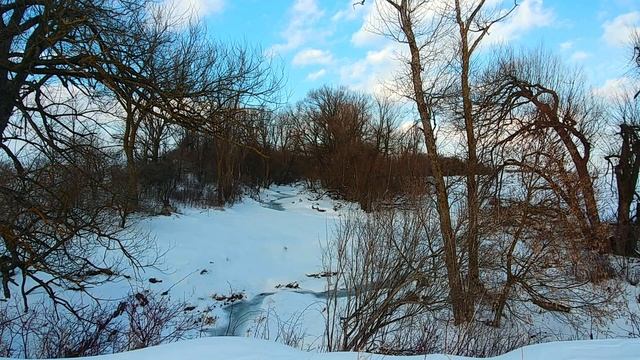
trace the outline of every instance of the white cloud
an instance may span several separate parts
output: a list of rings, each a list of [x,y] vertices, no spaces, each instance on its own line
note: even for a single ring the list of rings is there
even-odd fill
[[[164,0],[163,4],[173,10],[177,17],[184,18],[184,23],[191,19],[198,19],[210,15],[220,13],[224,10],[224,0]]]
[[[326,75],[326,71],[324,68],[314,72],[310,73],[307,75],[307,79],[311,81],[313,81],[317,80],[325,75]]]
[[[355,46],[376,49],[368,52],[365,57],[343,65],[339,72],[342,82],[356,89],[376,92],[381,88],[394,87],[392,83],[396,78],[406,76],[404,64],[400,59],[406,58],[407,48],[402,44],[397,43],[375,33],[381,31],[390,31],[385,25],[384,19],[394,15],[394,10],[389,8],[385,0],[374,0],[366,2],[362,15],[362,25],[351,37],[351,43]],[[486,41],[487,45],[502,41],[507,41],[518,38],[535,29],[553,25],[555,21],[554,11],[545,6],[544,0],[518,0],[519,5],[508,18],[494,25],[491,30]],[[424,7],[416,18],[418,22],[416,28],[429,28],[436,12],[445,11],[451,11],[446,0],[435,0],[428,6]],[[488,0],[485,6],[488,12],[494,10],[504,14],[513,4],[513,0]],[[406,90],[398,87],[398,91],[402,92]],[[455,31],[450,35],[455,38]]]
[[[356,5],[362,9],[358,12],[362,18],[362,25],[356,32],[352,34],[351,41],[352,44],[358,47],[363,47],[371,45],[379,45],[384,42],[384,37],[374,32],[383,28],[385,14],[388,14],[389,5],[385,1],[377,0],[371,0],[373,1],[368,1],[363,5]]]
[[[549,26],[553,24],[555,20],[555,16],[552,10],[544,6],[544,0],[523,0],[508,18],[501,22],[497,23],[493,26],[487,39],[490,43],[501,42],[506,42],[518,38],[527,32],[534,29]]]
[[[606,80],[602,86],[597,88],[593,90],[594,95],[610,101],[620,97],[620,96],[631,95],[633,94],[633,80],[628,77],[620,77]]]
[[[554,25],[556,18],[554,12],[549,8],[545,6],[544,0],[522,0],[512,13],[504,20],[493,25],[486,39],[487,44],[509,41],[520,37],[533,29]],[[375,0],[366,3],[363,18],[363,26],[352,35],[351,42],[356,46],[363,47],[381,43],[380,37],[376,32],[380,30],[385,30],[384,17],[394,13],[385,1]],[[430,5],[425,7],[417,18],[428,25],[429,20],[433,14],[447,7],[446,0],[436,0]],[[486,3],[484,7],[490,13],[492,9],[505,14],[513,5],[513,1],[497,0],[491,0]],[[448,9],[444,11],[452,11]]]
[[[324,12],[319,7],[315,0],[296,0],[290,10],[290,17],[289,22],[286,28],[281,34],[284,40],[282,43],[275,44],[269,48],[267,52],[272,55],[281,53],[293,50],[301,46],[309,40],[321,36],[320,31],[313,26],[324,16]]]
[[[342,66],[340,69],[340,77],[342,80],[344,82],[352,85],[356,83],[360,80],[362,80],[363,75],[367,72],[368,66],[366,60],[357,60],[359,61],[352,62]]]
[[[377,43],[380,41],[380,35],[373,33],[369,31],[364,28],[362,28],[352,35],[351,42],[356,46],[361,47]]]
[[[567,41],[560,44],[561,51],[562,50],[569,50],[573,48],[574,44],[572,41]]]
[[[584,51],[577,51],[573,53],[570,58],[570,61],[577,62],[583,61],[590,57],[590,54]]]
[[[350,63],[345,64],[341,67],[339,72],[341,82],[354,89],[379,94],[384,94],[397,73],[403,66],[402,62],[398,61],[399,53],[405,49],[401,44],[389,42],[378,50],[368,51],[364,57]]]
[[[330,19],[335,22],[344,21],[352,21],[357,19],[362,16],[365,12],[365,6],[349,1],[346,7],[336,12]]]
[[[386,46],[381,49],[377,51],[368,51],[366,57],[366,61],[371,64],[384,64],[395,59],[396,50],[394,46]]]
[[[317,64],[329,64],[334,61],[331,52],[324,50],[310,48],[299,51],[293,58],[292,63],[295,65],[301,66]]]
[[[608,44],[612,46],[624,46],[629,43],[631,36],[634,31],[640,31],[640,12],[636,11],[620,15],[612,20],[604,22],[603,26],[603,32],[602,39]]]

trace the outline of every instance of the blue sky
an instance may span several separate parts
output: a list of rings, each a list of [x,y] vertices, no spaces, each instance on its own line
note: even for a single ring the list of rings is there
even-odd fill
[[[397,46],[382,37],[368,32],[375,19],[374,0],[368,0],[364,6],[352,6],[353,0],[172,0],[180,3],[180,7],[192,9],[202,19],[212,37],[224,41],[239,41],[258,46],[281,61],[287,76],[287,87],[293,101],[302,98],[308,90],[327,84],[348,86],[360,90],[373,91],[381,80],[390,77],[397,64],[395,53]],[[492,32],[493,41],[506,42],[518,48],[543,46],[563,58],[566,63],[583,69],[591,86],[602,94],[607,96],[629,82],[630,50],[627,40],[630,33],[640,26],[640,0],[518,0],[519,6],[511,16]],[[512,0],[504,0],[507,5]]]

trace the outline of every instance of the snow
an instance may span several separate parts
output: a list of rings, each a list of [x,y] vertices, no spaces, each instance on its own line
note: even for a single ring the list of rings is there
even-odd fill
[[[346,213],[357,210],[355,205],[333,200],[328,197],[308,192],[301,186],[275,186],[261,192],[256,200],[247,196],[242,202],[229,207],[216,209],[182,208],[177,215],[145,218],[140,221],[141,230],[152,235],[162,256],[160,263],[140,274],[140,282],[123,282],[105,285],[93,291],[98,297],[117,299],[132,291],[149,290],[159,294],[166,293],[174,300],[183,300],[196,307],[194,311],[218,318],[214,326],[207,330],[208,335],[252,335],[267,317],[272,326],[293,321],[305,325],[301,331],[312,330],[305,343],[315,343],[322,333],[324,320],[321,313],[324,304],[323,293],[327,280],[306,275],[322,272],[323,248],[333,235],[336,221]],[[239,293],[243,295],[243,300],[225,307],[226,303],[214,298]],[[287,284],[298,285],[296,289],[286,288]]]
[[[119,299],[134,291],[146,290],[183,301],[196,308],[192,312],[217,319],[202,335],[211,337],[181,342],[120,354],[100,356],[104,360],[171,359],[336,359],[394,359],[394,357],[348,353],[328,353],[306,352],[296,349],[317,350],[322,348],[326,279],[307,276],[322,271],[323,248],[333,238],[336,225],[342,218],[360,210],[356,205],[331,199],[305,190],[303,186],[275,186],[260,192],[256,199],[246,197],[240,204],[218,209],[182,208],[175,215],[142,218],[138,225],[141,231],[150,233],[162,256],[160,263],[140,274],[129,273],[131,280],[105,284],[92,290],[94,296],[105,299]],[[529,346],[495,358],[504,360],[519,359],[640,359],[640,340],[604,340],[549,343]],[[614,322],[610,336],[628,337],[628,325],[623,317]],[[542,316],[534,323],[547,326],[550,332],[562,331],[562,324]],[[628,290],[629,307],[638,306],[634,301],[640,289],[631,286]],[[441,355],[418,356],[414,359],[465,359],[460,357]],[[232,294],[242,294],[242,299],[231,303],[219,299]],[[295,338],[275,339],[283,333],[291,334]],[[285,342],[297,349],[272,341],[264,341],[260,338]],[[555,338],[570,338],[564,334]]]
[[[397,359],[408,360],[461,360],[470,358],[437,354],[433,355],[400,357],[368,354],[364,353],[320,353],[306,352],[273,342],[255,339],[236,337],[212,337],[169,344],[123,353],[91,357],[92,360],[137,360],[150,359],[159,360],[190,359],[196,360],[217,359],[242,360],[262,360],[266,359],[279,360],[391,360]],[[528,346],[491,359],[502,360],[583,360],[598,359],[637,360],[640,356],[640,340],[592,340],[585,341],[557,342]]]
[[[168,248],[165,267],[170,267],[164,278],[169,283],[176,283],[188,274],[188,269],[199,272],[207,269],[205,276],[189,276],[184,285],[198,289],[223,293],[230,289],[247,291],[251,294],[267,291],[273,291],[276,285],[295,281],[313,286],[319,290],[322,285],[306,277],[304,272],[320,271],[321,244],[328,235],[328,223],[335,213],[332,209],[323,216],[312,213],[317,211],[297,205],[303,195],[272,191],[263,194],[265,202],[280,194],[285,211],[271,209],[248,197],[243,203],[221,210],[184,209],[183,214],[167,217],[157,217],[147,220],[145,225],[154,233],[161,248]]]

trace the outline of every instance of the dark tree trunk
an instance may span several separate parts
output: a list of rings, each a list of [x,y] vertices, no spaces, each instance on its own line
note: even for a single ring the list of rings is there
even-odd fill
[[[631,206],[636,195],[636,189],[640,167],[640,127],[623,124],[620,127],[620,135],[622,139],[622,144],[618,162],[614,167],[616,182],[618,193],[616,238],[614,246],[614,250],[616,254],[629,256],[635,254],[638,238],[638,226],[639,222],[638,215],[638,209],[636,208],[636,218],[634,222],[631,215]]]
[[[405,35],[411,56],[410,66],[412,82],[417,108],[423,128],[423,133],[427,149],[427,156],[431,165],[436,191],[437,205],[440,224],[440,230],[444,244],[444,254],[449,285],[449,295],[453,311],[455,324],[460,324],[469,321],[472,315],[472,307],[467,297],[461,274],[457,251],[457,243],[452,223],[447,189],[437,150],[435,131],[432,124],[432,115],[431,108],[427,101],[428,97],[423,88],[422,67],[420,49],[414,33],[413,24],[408,2],[403,0],[400,4],[387,0],[398,12],[402,30]]]

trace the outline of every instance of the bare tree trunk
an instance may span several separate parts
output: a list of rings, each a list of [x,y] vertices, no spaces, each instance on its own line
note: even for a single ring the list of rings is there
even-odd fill
[[[590,145],[587,141],[583,142],[584,151],[584,155],[581,156],[575,142],[572,141],[570,136],[566,129],[562,126],[558,126],[554,128],[567,148],[571,157],[577,172],[579,181],[579,185],[585,205],[587,218],[593,230],[597,230],[601,224],[591,176],[588,169],[588,164],[590,156]],[[560,119],[555,120],[560,124]]]
[[[154,135],[156,135],[152,138],[151,149],[151,161],[155,163],[157,163],[159,159],[160,154],[160,150],[162,139],[161,135],[162,133],[160,128]]]
[[[2,143],[4,138],[3,134],[8,124],[10,118],[13,111],[14,104],[13,103],[14,94],[11,94],[11,92],[4,90],[0,90],[0,143]]]
[[[543,89],[547,93],[553,98],[553,102],[549,104],[543,102],[531,94],[525,95],[547,119],[549,123],[549,127],[554,130],[567,150],[574,166],[578,179],[578,188],[584,204],[584,214],[586,217],[587,224],[583,231],[585,235],[591,238],[591,242],[590,246],[595,250],[604,251],[608,246],[605,241],[605,237],[604,230],[601,223],[591,175],[588,168],[591,152],[591,142],[587,139],[583,133],[573,127],[569,127],[564,124],[567,120],[561,120],[559,113],[559,105],[560,99],[557,93],[550,89]],[[574,138],[577,138],[583,149],[582,155]],[[577,214],[582,213],[579,209],[575,209]]]
[[[620,124],[620,135],[622,139],[622,144],[618,160],[618,164],[614,167],[616,182],[618,193],[617,216],[617,226],[616,241],[614,251],[620,255],[633,255],[636,248],[638,237],[637,233],[638,229],[634,225],[631,219],[631,208],[636,190],[640,168],[640,138],[638,134],[640,127],[626,124]]]
[[[449,286],[449,294],[454,316],[454,323],[459,324],[469,321],[471,316],[471,307],[468,301],[462,279],[458,261],[456,240],[452,225],[449,201],[445,182],[437,150],[436,141],[432,120],[432,114],[430,106],[427,102],[427,97],[424,91],[421,71],[422,67],[420,52],[413,29],[412,21],[407,0],[402,0],[400,4],[387,0],[398,12],[401,28],[406,37],[411,56],[410,66],[412,83],[417,107],[422,125],[427,149],[427,156],[430,162],[435,183],[440,229],[444,244],[444,250]]]
[[[478,188],[476,176],[478,166],[477,145],[474,128],[472,107],[471,90],[469,79],[470,73],[470,66],[472,51],[469,46],[468,40],[468,33],[469,29],[462,17],[462,9],[459,0],[455,0],[456,22],[458,25],[460,36],[460,50],[461,70],[460,74],[463,108],[463,116],[464,120],[468,155],[466,167],[466,181],[467,189],[466,194],[467,200],[468,222],[466,243],[468,254],[468,272],[469,276],[468,281],[468,290],[475,293],[481,289],[479,274],[478,251],[479,246],[478,231],[478,215],[479,211]],[[479,5],[478,9],[483,6]]]
[[[138,127],[139,123],[136,121],[133,107],[129,103],[126,110],[127,111],[124,136],[123,137],[123,149],[126,157],[127,179],[127,194],[125,214],[123,216],[121,226],[125,227],[126,218],[128,214],[136,210],[138,206],[138,174],[135,162],[135,147]]]

